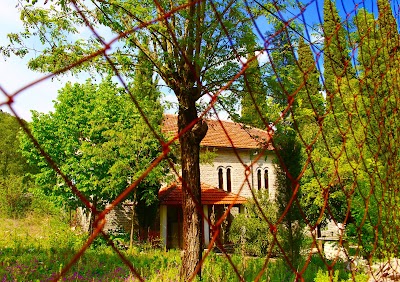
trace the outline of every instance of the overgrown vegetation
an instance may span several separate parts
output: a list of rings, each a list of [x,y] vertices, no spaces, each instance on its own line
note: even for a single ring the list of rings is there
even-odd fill
[[[238,253],[242,255],[264,257],[270,252],[275,254],[276,247],[270,250],[272,243],[274,239],[269,226],[268,222],[275,222],[277,214],[276,206],[271,200],[270,202],[268,193],[261,191],[254,191],[257,202],[253,199],[249,200],[245,205],[245,213],[241,213],[235,216],[230,229],[229,236],[229,240],[234,244]]]
[[[1,218],[0,223],[0,279],[4,281],[47,281],[61,270],[81,247],[87,238],[87,234],[70,228],[68,215],[60,210],[55,211],[54,207],[49,211],[54,212],[52,216],[42,214],[38,211],[29,213],[26,217],[17,219]],[[96,246],[91,246],[63,278],[67,281],[136,281],[130,273],[128,268],[120,259],[110,246],[103,243]],[[165,251],[158,249],[154,249],[150,244],[135,245],[131,250],[121,250],[133,264],[135,268],[146,281],[177,281],[179,276],[180,251],[176,250]],[[203,268],[203,281],[240,281],[232,267],[226,260],[224,255],[212,253],[206,258]],[[252,257],[236,254],[231,256],[232,260],[238,271],[245,281],[253,281],[263,268],[265,257]],[[294,276],[285,262],[279,259],[272,259],[267,268],[262,274],[261,279],[269,281],[294,281]],[[303,275],[304,281],[330,281],[326,272],[326,266],[319,256],[313,256]],[[335,275],[340,279],[335,281],[347,281],[351,277],[349,273],[345,271],[345,264],[339,262],[334,265]],[[305,261],[303,259],[300,265],[304,265]],[[355,277],[366,277],[360,274]],[[358,279],[355,281],[368,281]]]
[[[163,253],[153,250],[131,250],[136,256],[128,255],[143,276],[151,280],[173,279],[179,276],[177,266],[182,262],[181,280],[190,277],[201,258],[201,215],[195,207],[195,201],[200,202],[199,146],[208,128],[201,120],[194,122],[203,108],[198,105],[202,96],[217,92],[240,71],[241,66],[231,55],[249,60],[248,68],[240,78],[221,94],[218,101],[233,112],[240,102],[242,112],[239,121],[263,128],[274,122],[274,148],[278,157],[276,211],[261,195],[259,207],[249,202],[247,214],[238,215],[232,226],[230,238],[241,250],[231,258],[245,279],[254,279],[263,264],[263,256],[271,257],[273,241],[279,242],[279,248],[287,260],[270,263],[263,276],[271,281],[294,280],[293,273],[304,265],[301,254],[305,223],[317,233],[331,219],[346,226],[347,239],[359,247],[361,255],[370,259],[399,255],[398,217],[399,155],[398,105],[399,73],[399,36],[396,20],[387,0],[377,0],[378,16],[363,9],[357,10],[350,24],[341,19],[336,1],[325,0],[323,5],[322,42],[309,45],[304,32],[296,20],[286,21],[279,17],[270,18],[272,28],[266,32],[268,48],[258,46],[257,37],[251,21],[240,2],[190,3],[171,18],[145,25],[151,15],[165,18],[164,12],[176,8],[173,2],[157,5],[153,2],[117,1],[86,6],[87,20],[95,27],[107,27],[117,34],[126,33],[120,40],[121,45],[109,50],[109,57],[129,83],[122,89],[109,77],[110,69],[101,56],[78,66],[70,72],[91,71],[106,77],[100,84],[67,84],[61,91],[53,114],[34,113],[30,127],[34,136],[65,176],[63,181],[27,138],[23,138],[22,146],[25,156],[40,169],[34,178],[46,194],[63,199],[59,203],[73,207],[82,204],[64,181],[72,183],[99,208],[118,195],[147,168],[161,152],[160,142],[143,122],[144,115],[157,133],[162,114],[157,83],[153,79],[155,71],[178,100],[182,181],[190,186],[183,198],[184,258],[181,262],[175,252]],[[1,51],[8,57],[12,52],[21,57],[30,52],[24,42],[39,35],[46,46],[29,61],[30,68],[44,72],[54,72],[104,47],[101,38],[73,41],[68,40],[87,24],[61,0],[58,8],[26,6],[21,13],[25,31],[19,34],[9,34],[10,45]],[[30,182],[26,174],[30,169],[17,149],[17,132],[20,125],[16,119],[2,113],[0,117],[0,211],[10,225],[22,222],[31,227],[25,220],[50,220],[43,208],[56,209],[50,205],[56,198],[49,200]],[[46,235],[49,242],[31,241],[31,234],[5,239],[4,252],[5,279],[19,280],[43,279],[38,273],[55,274],[80,246],[84,237],[71,232],[65,222],[47,227],[58,232]],[[98,238],[94,249],[90,249],[73,268],[71,279],[92,278],[119,280],[119,274],[108,276],[116,269],[123,268],[113,252]],[[139,219],[155,218],[157,191],[165,171],[159,165],[139,186],[133,199]],[[318,258],[312,258],[303,275],[306,281],[343,281],[350,278],[339,262],[332,269],[327,262],[319,264]],[[203,279],[234,280],[236,276],[225,259],[211,254],[204,266]],[[279,15],[287,6],[277,4],[267,8],[257,5],[254,10],[269,10]],[[254,58],[255,52],[265,51],[270,59],[261,67]],[[318,61],[319,54],[323,54],[323,74]],[[128,33],[137,23],[142,27],[134,33]],[[225,11],[219,17],[215,22],[216,11]],[[140,225],[146,227],[150,222],[139,220]],[[140,107],[144,114],[131,101],[133,97]],[[277,233],[272,236],[271,227],[277,228]],[[121,271],[121,280],[129,273]],[[36,265],[32,271],[25,265]],[[58,263],[50,265],[50,258]]]
[[[25,183],[22,176],[11,175],[4,178],[0,176],[0,213],[8,217],[12,218],[16,218],[23,217],[31,208],[32,199],[32,195],[28,192],[30,183]]]

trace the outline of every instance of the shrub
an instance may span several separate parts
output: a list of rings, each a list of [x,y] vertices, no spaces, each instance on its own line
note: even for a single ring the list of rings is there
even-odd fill
[[[338,282],[339,280],[339,271],[335,271],[331,278],[330,273],[329,275],[328,271],[324,271],[321,269],[319,270],[318,270],[316,278],[313,280],[316,282],[329,282],[333,281],[334,282]]]
[[[24,179],[25,178],[21,176],[11,175],[5,178],[0,178],[0,210],[2,215],[8,217],[15,218],[19,218],[23,217],[27,213],[30,208],[32,201],[32,194],[28,192],[28,186],[30,183],[25,183]]]
[[[274,203],[269,200],[269,195],[265,192],[257,191],[255,193],[257,197],[257,201],[259,204],[259,209],[254,199],[250,200],[246,205],[245,203],[246,212],[235,216],[230,229],[229,236],[229,240],[236,245],[236,250],[240,251],[242,254],[256,256],[265,256],[269,251],[270,244],[273,240],[273,236],[270,231],[270,227],[264,216],[271,222],[275,222],[276,212],[276,207]]]

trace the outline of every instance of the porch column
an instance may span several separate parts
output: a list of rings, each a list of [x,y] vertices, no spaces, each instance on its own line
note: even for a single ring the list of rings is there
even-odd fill
[[[241,214],[245,212],[245,208],[243,204],[240,204],[239,207],[239,213]]]
[[[167,247],[167,205],[160,205],[160,237],[163,248],[166,249]]]
[[[209,217],[208,212],[208,205],[203,205],[203,214],[204,212],[203,224],[204,242],[205,247],[208,247],[210,240],[209,225],[208,221]]]

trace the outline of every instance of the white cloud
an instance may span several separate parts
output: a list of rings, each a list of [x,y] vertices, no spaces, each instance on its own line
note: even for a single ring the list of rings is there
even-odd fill
[[[255,56],[257,56],[257,59],[260,65],[263,65],[269,62],[270,60],[268,55],[266,51],[264,50],[262,51],[257,51],[255,52]]]
[[[254,56],[256,56],[259,63],[259,65],[261,65],[265,64],[269,62],[269,58],[267,52],[262,50],[263,51],[255,51]],[[239,59],[241,64],[246,64],[247,62],[247,58],[245,57],[240,57],[240,59]]]
[[[320,28],[318,31],[313,31],[310,36],[310,40],[312,44],[323,44],[324,42],[324,38],[325,40],[323,32]]]

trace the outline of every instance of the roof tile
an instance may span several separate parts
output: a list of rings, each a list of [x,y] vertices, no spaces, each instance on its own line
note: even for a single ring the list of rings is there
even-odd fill
[[[268,144],[267,150],[273,150],[273,147],[270,141],[274,131],[267,131],[246,126],[242,124],[228,121],[223,121],[207,119],[208,129],[207,134],[200,144],[203,146],[232,148],[234,147],[240,149],[257,149],[263,147]],[[166,114],[168,115],[164,115],[163,126],[163,132],[177,134],[178,132],[177,119],[177,115]]]
[[[204,183],[201,183],[201,203],[204,205],[218,205],[235,203],[236,204],[242,204],[246,202],[246,198],[240,196],[236,194],[227,192]],[[161,188],[158,194],[161,204],[168,205],[182,205],[182,183],[178,182],[165,187]]]

